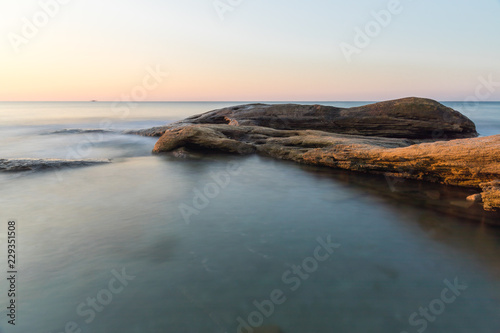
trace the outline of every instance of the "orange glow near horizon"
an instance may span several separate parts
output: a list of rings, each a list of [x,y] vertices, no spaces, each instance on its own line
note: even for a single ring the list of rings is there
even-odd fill
[[[356,7],[340,2],[315,6],[300,4],[293,8],[276,5],[246,4],[237,8],[222,22],[211,6],[200,0],[194,0],[198,7],[171,1],[163,3],[154,1],[140,6],[113,0],[105,4],[96,0],[68,3],[16,52],[9,36],[23,34],[23,18],[29,18],[41,10],[36,1],[0,3],[0,32],[7,37],[0,40],[2,59],[0,63],[0,101],[53,101],[120,100],[142,85],[148,68],[160,67],[171,74],[140,98],[146,101],[311,101],[380,100],[411,96],[427,97],[439,100],[463,100],[475,93],[479,77],[493,75],[500,82],[497,61],[500,49],[480,32],[498,30],[498,20],[487,20],[485,16],[497,18],[492,8],[487,7],[479,16],[466,8],[476,5],[460,0],[460,7],[455,4],[454,16],[447,15],[448,6],[437,6],[432,14],[424,4],[412,4],[412,10],[403,12],[405,20],[395,20],[348,62],[339,45],[344,42],[353,43],[355,27],[366,24],[359,16],[360,7],[367,16],[374,8],[371,2],[364,0]],[[463,39],[445,38],[450,32],[431,22],[446,15],[450,29],[463,29],[463,18],[477,22],[474,32],[459,30]],[[415,30],[415,24],[421,21],[422,15],[428,15],[427,25]],[[500,100],[500,89],[496,89],[487,100]],[[115,15],[117,5],[121,5],[119,15]]]

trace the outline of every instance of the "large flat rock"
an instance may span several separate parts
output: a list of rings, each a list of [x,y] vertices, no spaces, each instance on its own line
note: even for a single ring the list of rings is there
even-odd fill
[[[285,104],[278,105],[252,104],[215,110],[165,126],[137,132],[144,135],[161,135],[152,152],[156,153],[178,151],[196,151],[207,152],[214,151],[241,154],[255,153],[311,165],[318,165],[361,172],[381,174],[388,176],[429,181],[449,185],[482,188],[481,199],[486,210],[496,210],[500,208],[500,190],[496,180],[500,179],[500,135],[478,138],[474,123],[460,113],[432,100],[417,98],[407,98],[398,100],[377,103],[355,108],[345,109],[326,106]]]
[[[257,126],[236,126],[220,124],[213,125],[201,124],[193,124],[168,129],[153,148],[155,153],[174,151],[180,148],[195,151],[213,151],[242,154],[257,153],[281,159],[294,161],[305,164],[318,165],[363,172],[382,174],[388,176],[429,181],[449,185],[480,188],[481,184],[500,179],[500,135],[485,137],[434,142],[416,143],[411,140],[395,138],[370,137],[338,134],[311,130],[279,130]],[[482,195],[487,209],[500,208],[494,189],[489,191],[490,197]]]

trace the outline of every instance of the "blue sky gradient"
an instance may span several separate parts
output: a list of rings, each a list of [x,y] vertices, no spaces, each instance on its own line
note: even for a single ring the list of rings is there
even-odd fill
[[[444,100],[463,100],[475,95],[481,77],[500,83],[500,38],[500,0],[466,0],[400,0],[401,14],[391,15],[390,22],[369,39],[369,44],[347,59],[341,47],[343,42],[355,47],[356,27],[362,30],[375,21],[372,13],[387,9],[391,1],[365,0],[352,1],[326,0],[299,1],[295,0],[244,0],[233,6],[222,0],[232,10],[218,13],[213,0],[151,0],[147,1],[125,0],[65,0],[65,4],[58,3],[58,10],[30,39],[23,36],[23,26],[42,10],[41,4],[59,1],[0,1],[0,51],[2,55],[0,66],[0,100],[115,100],[141,82],[147,67],[159,66],[170,74],[157,89],[148,92],[147,100],[376,100],[412,96],[421,96]],[[494,83],[489,95],[481,94],[481,100],[500,100],[500,89]]]

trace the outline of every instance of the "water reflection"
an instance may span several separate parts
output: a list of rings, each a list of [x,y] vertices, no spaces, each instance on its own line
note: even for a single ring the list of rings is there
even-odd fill
[[[400,191],[390,192],[384,178],[304,166],[253,156],[208,155],[194,159],[179,159],[164,155],[128,158],[106,165],[68,171],[61,182],[50,172],[30,174],[8,183],[0,189],[5,214],[16,215],[20,223],[23,257],[22,285],[23,331],[59,332],[69,319],[78,322],[83,332],[236,332],[238,317],[247,318],[256,308],[254,302],[266,300],[274,289],[282,289],[287,298],[263,324],[279,326],[285,332],[344,332],[380,330],[398,332],[411,329],[407,321],[410,314],[440,295],[444,280],[458,277],[471,287],[427,331],[432,332],[488,332],[499,325],[500,295],[499,257],[500,253],[499,230],[480,223],[483,216],[474,210],[467,222],[450,211],[449,201],[463,200],[462,193],[433,184],[403,183]],[[135,278],[90,325],[76,314],[76,306],[105,288],[114,270],[124,269]],[[179,210],[179,203],[192,203],[195,189],[214,181],[213,174],[223,172],[231,162],[237,162],[241,171],[186,225]],[[283,274],[313,255],[318,238],[328,236],[341,246],[294,290],[283,279]]]
[[[486,212],[480,204],[471,202],[464,199],[468,196],[479,192],[481,190],[449,186],[413,180],[399,179],[388,179],[384,176],[370,175],[340,170],[333,170],[325,168],[310,166],[302,166],[301,168],[317,177],[324,178],[328,178],[361,189],[365,192],[383,199],[397,206],[402,205],[420,208],[441,213],[448,216],[453,216],[472,223],[484,223],[493,226],[500,226],[500,212]]]

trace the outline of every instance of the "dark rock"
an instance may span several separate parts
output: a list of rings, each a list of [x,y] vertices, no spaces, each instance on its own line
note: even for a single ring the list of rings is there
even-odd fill
[[[94,160],[90,159],[78,160],[54,159],[41,159],[23,158],[21,159],[0,159],[0,171],[9,172],[29,171],[51,169],[57,169],[65,167],[79,167],[105,163],[110,163],[110,160]]]
[[[111,130],[99,129],[80,129],[77,128],[73,129],[66,129],[56,130],[44,133],[42,133],[43,135],[64,134],[91,134],[100,133],[98,134],[107,133],[115,133],[115,132]]]
[[[274,105],[264,104],[250,104],[231,107],[215,110],[191,117],[171,125],[133,132],[148,136],[161,136],[169,128],[190,124],[223,124],[235,126],[257,126],[288,130],[318,130],[334,133],[356,135],[401,138],[440,140],[447,139],[477,137],[477,132],[473,122],[458,112],[433,100],[418,98],[406,98],[397,100],[382,102],[354,108],[341,108],[317,105],[278,104]]]

